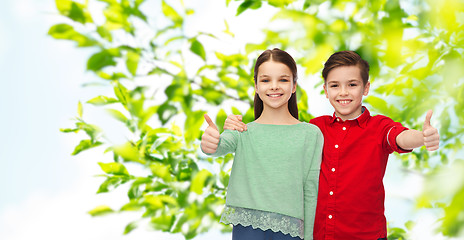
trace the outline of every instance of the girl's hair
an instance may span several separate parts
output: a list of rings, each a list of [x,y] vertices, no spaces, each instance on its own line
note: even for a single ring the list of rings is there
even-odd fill
[[[323,68],[322,75],[325,83],[326,83],[329,72],[335,68],[343,66],[357,66],[360,70],[361,77],[365,86],[368,82],[369,76],[369,66],[368,62],[362,59],[356,52],[352,51],[340,51],[331,55],[324,65],[324,70]]]
[[[254,68],[254,81],[257,85],[258,72],[259,66],[265,62],[272,61],[282,63],[286,65],[291,71],[293,76],[293,84],[296,84],[297,80],[297,67],[295,62],[293,58],[286,52],[277,48],[271,50],[269,49],[263,52],[257,59]],[[288,102],[288,109],[290,113],[294,118],[299,119],[298,115],[298,111],[297,102],[296,92],[291,94],[291,96]],[[262,113],[263,109],[263,102],[260,98],[257,93],[255,93],[254,100],[254,108],[255,120],[259,118]]]

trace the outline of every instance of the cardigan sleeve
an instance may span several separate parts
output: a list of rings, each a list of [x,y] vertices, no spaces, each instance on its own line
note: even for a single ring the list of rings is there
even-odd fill
[[[309,170],[305,178],[304,189],[304,240],[313,240],[313,234],[315,218],[315,214],[317,202],[319,181],[320,167],[321,162],[322,158],[322,152],[324,141],[323,135],[320,130],[316,126],[317,130],[314,137],[316,141],[311,141],[311,145],[307,147],[306,161],[310,161]]]
[[[220,136],[220,140],[218,146],[215,153],[209,154],[210,153],[205,153],[206,155],[214,157],[218,157],[223,156],[229,153],[234,153],[236,149],[239,137],[239,134],[237,130],[225,130]]]

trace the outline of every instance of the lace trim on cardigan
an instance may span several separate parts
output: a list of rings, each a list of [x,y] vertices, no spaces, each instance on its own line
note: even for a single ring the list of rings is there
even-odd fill
[[[284,234],[289,234],[293,237],[298,237],[302,239],[304,238],[304,221],[300,219],[276,213],[264,211],[238,207],[226,206],[222,214],[220,222],[227,224],[231,224],[235,225],[239,224],[245,227],[252,226],[254,230],[258,228],[264,231],[271,229],[274,232],[281,232]]]

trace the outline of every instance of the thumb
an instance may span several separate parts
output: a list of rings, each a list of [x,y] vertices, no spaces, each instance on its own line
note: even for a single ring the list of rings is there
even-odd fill
[[[242,115],[236,115],[239,121],[242,121]]]
[[[430,121],[433,113],[433,110],[429,110],[426,115],[426,116],[423,126],[423,130],[429,127],[431,127]]]
[[[214,128],[214,129],[218,130],[217,126],[214,124],[210,117],[206,114],[204,114],[204,117],[209,126]]]

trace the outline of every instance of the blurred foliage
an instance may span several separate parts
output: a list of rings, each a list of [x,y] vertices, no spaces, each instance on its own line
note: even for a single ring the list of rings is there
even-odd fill
[[[48,33],[52,38],[72,41],[80,48],[90,48],[92,53],[87,62],[87,70],[93,72],[110,91],[86,101],[85,107],[93,107],[107,113],[123,125],[118,131],[127,132],[127,143],[114,144],[97,125],[88,122],[83,113],[83,104],[79,103],[74,128],[60,129],[64,132],[83,132],[85,136],[74,150],[73,155],[95,147],[104,148],[106,155],[112,155],[113,162],[99,163],[105,179],[98,189],[98,193],[108,192],[122,185],[129,186],[126,204],[114,210],[108,206],[99,206],[89,212],[93,216],[117,212],[142,211],[141,219],[149,219],[153,229],[182,234],[187,240],[214,227],[228,232],[231,228],[218,224],[228,182],[231,155],[215,159],[199,157],[198,146],[204,113],[217,109],[216,122],[221,131],[227,113],[244,114],[244,122],[253,121],[252,98],[252,65],[255,54],[273,46],[299,53],[294,57],[302,70],[299,80],[321,72],[323,63],[333,52],[341,50],[355,50],[371,64],[371,92],[366,101],[373,113],[385,114],[411,128],[421,130],[426,110],[434,109],[433,125],[440,129],[441,147],[437,153],[429,153],[423,147],[410,154],[398,155],[405,167],[423,174],[428,178],[425,193],[418,200],[418,206],[441,209],[440,232],[446,236],[462,236],[464,232],[464,185],[462,161],[456,159],[463,155],[464,111],[464,0],[429,1],[405,0],[358,1],[336,0],[252,0],[224,1],[227,7],[236,9],[237,19],[250,10],[259,17],[264,6],[275,8],[276,13],[267,28],[262,30],[265,36],[263,42],[246,44],[243,51],[227,54],[204,43],[210,41],[221,41],[223,37],[200,31],[192,33],[187,26],[196,9],[187,8],[182,0],[88,0],[84,1],[56,0],[56,7],[64,21],[51,27]],[[308,109],[308,95],[300,87],[298,91],[300,119],[306,121],[313,118]],[[410,227],[389,229],[391,239],[407,239],[407,231]],[[125,235],[135,229],[138,224],[135,220],[124,229]],[[234,36],[225,20],[225,31],[232,40]],[[318,77],[313,86],[321,90],[322,79]],[[146,170],[145,174],[130,169],[138,167]],[[90,11],[95,6],[101,7],[100,11]],[[211,19],[218,22],[226,19]]]

